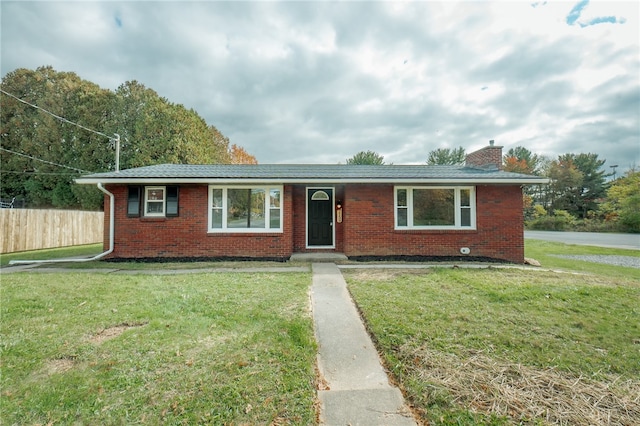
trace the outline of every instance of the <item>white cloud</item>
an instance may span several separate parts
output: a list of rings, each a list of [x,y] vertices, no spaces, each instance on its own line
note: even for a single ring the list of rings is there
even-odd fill
[[[635,2],[582,2],[571,25],[566,21],[576,2],[306,2],[302,3],[258,2],[2,2],[2,76],[18,67],[49,65],[60,71],[72,71],[111,90],[134,78],[168,99],[192,108],[262,162],[342,162],[360,150],[374,150],[395,164],[424,162],[430,150],[442,147],[481,148],[490,138],[507,148],[519,145],[552,157],[573,150],[595,152],[622,167],[640,164],[640,89],[639,4]],[[613,16],[616,22],[593,22]]]

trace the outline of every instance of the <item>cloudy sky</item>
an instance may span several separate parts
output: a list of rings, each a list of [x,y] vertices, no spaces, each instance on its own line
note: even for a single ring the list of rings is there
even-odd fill
[[[25,1],[1,1],[1,73],[51,64],[56,70],[73,72],[112,91],[127,80],[137,80],[169,100],[191,108],[263,163],[339,163],[360,151],[374,150],[394,164],[423,164],[432,149],[463,146],[469,152],[486,145],[491,138],[507,149],[521,145],[536,153],[554,158],[563,153],[595,152],[608,162],[604,166],[619,165],[618,173],[640,163],[640,89],[639,2],[556,1],[378,2],[277,2]]]

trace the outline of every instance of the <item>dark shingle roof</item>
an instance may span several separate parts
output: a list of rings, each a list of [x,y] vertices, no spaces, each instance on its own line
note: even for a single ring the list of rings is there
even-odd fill
[[[475,182],[496,183],[542,183],[545,179],[535,176],[492,170],[487,170],[462,166],[394,165],[380,165],[376,166],[358,165],[278,164],[238,165],[217,164],[209,165],[163,164],[122,170],[118,172],[97,173],[83,176],[75,180],[79,183],[136,183],[151,182],[218,183],[231,182],[235,183],[248,182],[311,183],[321,182],[330,183],[403,182],[426,182],[441,183],[450,182],[471,183]]]

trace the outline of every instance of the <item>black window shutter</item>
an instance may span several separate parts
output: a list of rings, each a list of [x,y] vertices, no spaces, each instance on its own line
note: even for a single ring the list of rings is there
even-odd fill
[[[127,209],[127,216],[132,217],[139,217],[140,213],[141,187],[137,186],[129,186],[128,190]]]
[[[166,193],[167,191],[166,206],[166,217],[174,217],[178,216],[179,208],[178,198],[179,188],[178,186],[167,186]]]

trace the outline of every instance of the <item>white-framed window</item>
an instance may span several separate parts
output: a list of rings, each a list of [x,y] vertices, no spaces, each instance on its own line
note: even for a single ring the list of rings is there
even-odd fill
[[[132,218],[143,216],[150,217],[175,217],[179,216],[179,187],[174,185],[146,187],[132,185],[128,187],[127,200],[127,217]]]
[[[281,205],[283,190],[283,186],[241,186],[225,187],[211,185],[209,189],[209,207],[208,232],[282,232],[283,213]]]
[[[162,186],[155,186],[153,187],[145,187],[144,196],[144,216],[151,217],[165,217],[165,211],[166,187]]]
[[[397,186],[394,190],[395,229],[476,229],[475,187],[433,187],[423,186],[403,187]]]

